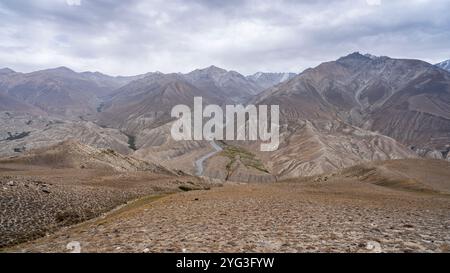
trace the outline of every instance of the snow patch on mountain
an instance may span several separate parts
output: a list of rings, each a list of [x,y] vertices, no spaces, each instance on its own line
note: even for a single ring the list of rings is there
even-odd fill
[[[436,64],[436,66],[448,71],[450,71],[450,60],[446,60],[446,61]]]
[[[258,72],[254,74],[247,76],[247,80],[248,79],[256,83],[264,88],[269,88],[276,85],[280,83],[291,79],[297,75],[298,74],[292,73],[272,73]]]

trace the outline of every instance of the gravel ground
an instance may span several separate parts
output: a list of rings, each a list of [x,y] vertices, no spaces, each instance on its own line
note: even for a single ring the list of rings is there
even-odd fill
[[[48,237],[17,246],[9,251],[28,252],[68,252],[67,244],[74,241],[81,243],[81,252],[450,252],[450,200],[448,196],[399,191],[379,186],[357,182],[327,182],[318,183],[285,183],[258,185],[230,185],[205,191],[193,191],[171,195],[157,200],[148,200],[123,209],[115,214],[96,219],[74,227],[66,228]]]
[[[144,196],[171,193],[195,186],[202,187],[200,182],[193,177],[191,181],[185,177],[169,177],[136,173],[132,174],[106,174],[84,173],[80,170],[54,170],[51,175],[44,173],[29,175],[6,175],[0,176],[0,248],[24,242],[51,234],[62,227],[75,224],[96,217],[132,200]]]

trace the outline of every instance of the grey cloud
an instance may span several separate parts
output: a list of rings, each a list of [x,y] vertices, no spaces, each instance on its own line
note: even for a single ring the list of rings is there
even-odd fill
[[[259,0],[236,1],[202,0],[147,1],[143,0],[120,1],[116,0],[82,0],[81,6],[68,6],[65,0],[47,0],[25,1],[2,0],[0,4],[0,36],[0,66],[8,66],[14,69],[26,71],[62,65],[79,70],[98,70],[106,73],[127,75],[159,70],[165,72],[183,72],[213,64],[244,73],[252,73],[260,70],[298,72],[304,69],[355,51],[409,58],[420,58],[430,62],[436,62],[450,58],[450,7],[447,0],[412,0],[382,1],[380,6],[369,6],[365,0],[296,1],[292,0],[279,1]]]

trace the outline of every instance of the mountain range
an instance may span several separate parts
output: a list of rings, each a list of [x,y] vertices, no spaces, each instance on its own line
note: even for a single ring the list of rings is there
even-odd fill
[[[258,73],[247,76],[213,66],[183,74],[154,72],[130,77],[113,77],[97,72],[76,72],[64,67],[22,74],[9,69],[0,69],[0,123],[5,130],[0,135],[0,156],[12,156],[72,139],[99,148],[113,149],[125,155],[132,155],[148,162],[156,162],[170,169],[178,169],[195,174],[195,160],[212,150],[207,141],[173,141],[170,136],[171,117],[170,112],[173,106],[179,104],[192,105],[194,96],[202,96],[205,104],[280,104],[281,134],[280,148],[275,152],[263,153],[258,150],[259,142],[221,142],[222,150],[206,162],[204,175],[228,180],[247,181],[272,181],[277,178],[316,175],[376,160],[424,157],[450,159],[450,73],[445,70],[445,62],[435,66],[422,61],[365,55],[356,52],[333,61],[326,62],[297,74],[293,73]]]
[[[0,91],[2,108],[0,109],[13,111],[17,108],[24,108],[29,107],[32,111],[37,113],[42,111],[50,115],[71,118],[94,113],[101,97],[129,82],[137,77],[112,77],[97,73],[77,73],[70,69],[65,67],[56,68],[38,71],[30,73],[21,73],[15,72],[9,69],[3,69],[0,74]],[[2,102],[7,100],[17,102],[16,105],[7,104]]]
[[[283,105],[284,117],[288,122],[300,118],[328,120],[333,117],[355,126],[392,137],[407,146],[445,150],[450,142],[450,74],[423,61],[394,59],[387,57],[377,57],[353,53],[336,61],[324,63],[313,69],[308,69],[292,80],[268,90],[254,99],[256,103],[271,104],[277,103]]]

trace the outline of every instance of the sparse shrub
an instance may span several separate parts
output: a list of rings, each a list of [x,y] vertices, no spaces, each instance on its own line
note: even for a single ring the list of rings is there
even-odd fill
[[[83,219],[82,218],[77,212],[71,211],[63,211],[65,212],[60,212],[56,214],[55,218],[57,222],[62,224],[67,225],[74,224],[79,222]]]
[[[184,185],[180,186],[178,188],[183,191],[191,191],[192,189],[192,187]]]

